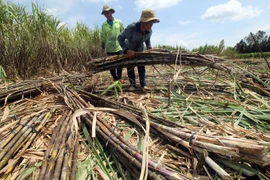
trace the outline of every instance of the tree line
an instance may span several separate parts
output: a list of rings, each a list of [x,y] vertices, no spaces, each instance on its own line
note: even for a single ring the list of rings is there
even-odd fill
[[[264,52],[270,52],[270,36],[267,35],[265,31],[260,30],[255,34],[253,34],[251,33],[243,39],[240,42],[235,45],[234,50],[238,52],[239,53],[252,53],[261,51],[259,49],[259,48]]]

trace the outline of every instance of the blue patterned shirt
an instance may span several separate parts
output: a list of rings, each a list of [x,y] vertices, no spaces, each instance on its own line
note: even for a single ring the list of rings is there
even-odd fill
[[[118,39],[118,41],[124,52],[124,53],[128,50],[133,50],[137,52],[142,52],[144,49],[144,42],[146,45],[147,49],[151,47],[151,43],[150,39],[152,34],[152,29],[143,33],[140,32],[140,22],[135,22],[130,24],[119,34]]]

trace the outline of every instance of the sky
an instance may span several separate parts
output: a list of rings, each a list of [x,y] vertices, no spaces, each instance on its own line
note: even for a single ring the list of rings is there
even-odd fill
[[[105,4],[109,4],[115,11],[114,18],[122,20],[125,27],[129,24],[139,20],[142,10],[148,8],[154,10],[156,17],[160,19],[160,23],[155,23],[152,28],[153,32],[151,39],[153,47],[160,45],[180,46],[190,50],[206,45],[219,45],[220,41],[224,39],[226,47],[233,47],[252,32],[254,34],[260,30],[265,31],[268,36],[270,36],[270,0],[133,0],[45,0],[3,0],[9,2],[25,6],[31,13],[31,4],[32,2],[49,14],[59,19],[71,29],[75,27],[77,22],[84,24],[91,29],[101,28],[102,23],[107,19],[101,14],[102,8]]]

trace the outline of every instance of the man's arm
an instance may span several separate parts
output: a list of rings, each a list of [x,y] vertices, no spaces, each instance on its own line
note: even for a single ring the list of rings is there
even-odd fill
[[[145,41],[145,42],[147,49],[152,49],[150,37]]]
[[[118,36],[118,41],[124,52],[128,50],[129,46],[128,38],[129,39],[131,37],[132,33],[132,28],[129,24]]]

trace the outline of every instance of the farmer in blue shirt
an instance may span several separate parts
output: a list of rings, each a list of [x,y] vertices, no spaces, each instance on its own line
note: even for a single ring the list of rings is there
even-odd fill
[[[155,14],[153,10],[149,9],[146,9],[142,11],[141,16],[138,22],[134,22],[130,24],[119,34],[118,39],[119,43],[122,48],[124,53],[128,55],[130,58],[134,56],[135,52],[140,52],[144,51],[144,42],[145,44],[147,49],[151,49],[151,43],[150,39],[152,34],[152,27],[153,23],[157,23],[160,22],[158,18],[155,17]],[[145,66],[138,66],[138,72],[140,81],[140,85],[142,89],[143,93],[144,92],[149,89],[146,87],[145,74]],[[128,67],[127,70],[130,83],[130,90],[134,90],[136,89],[136,85],[134,67]]]

